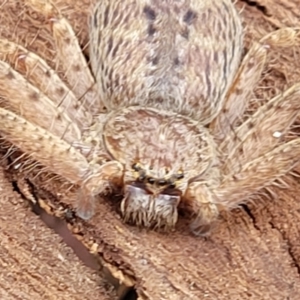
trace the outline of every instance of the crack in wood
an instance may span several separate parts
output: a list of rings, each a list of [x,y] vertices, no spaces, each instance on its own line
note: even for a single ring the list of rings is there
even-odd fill
[[[133,287],[129,287],[123,284],[119,283],[118,279],[114,277],[108,268],[101,264],[99,259],[96,259],[95,255],[91,254],[88,250],[72,233],[69,229],[67,224],[67,219],[71,220],[73,219],[72,212],[66,212],[66,220],[57,217],[46,212],[46,210],[41,207],[39,203],[39,196],[35,192],[35,186],[27,179],[23,179],[26,181],[26,185],[30,188],[31,199],[28,199],[27,190],[26,192],[22,191],[22,187],[19,187],[18,182],[13,180],[9,182],[11,182],[13,190],[17,192],[22,198],[30,204],[31,209],[35,214],[39,216],[42,221],[51,229],[62,238],[65,244],[71,248],[79,259],[88,267],[94,270],[98,271],[99,275],[106,280],[115,287],[118,296],[118,300],[137,300],[137,293]],[[32,203],[32,199],[35,199],[36,203]]]

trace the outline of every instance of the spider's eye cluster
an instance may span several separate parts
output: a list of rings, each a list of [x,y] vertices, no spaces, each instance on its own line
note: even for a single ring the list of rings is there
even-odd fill
[[[132,169],[136,172],[138,173],[137,180],[140,182],[145,182],[151,185],[155,185],[157,186],[164,187],[172,189],[176,188],[176,181],[180,180],[184,178],[184,174],[181,171],[167,179],[163,178],[156,179],[150,176],[146,176],[146,171],[142,168],[140,164],[136,163],[132,165]]]

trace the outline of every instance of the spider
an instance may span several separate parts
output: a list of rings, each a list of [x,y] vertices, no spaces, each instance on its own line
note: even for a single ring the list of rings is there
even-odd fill
[[[242,59],[243,31],[239,14],[230,0],[190,1],[160,0],[102,0],[95,4],[90,21],[90,68],[83,55],[72,27],[49,1],[31,0],[26,3],[49,22],[57,50],[56,61],[64,71],[64,80],[39,56],[20,45],[4,38],[0,38],[0,133],[3,138],[55,174],[78,186],[77,212],[82,219],[89,219],[94,215],[96,196],[121,190],[123,197],[120,207],[124,220],[144,227],[173,228],[178,220],[178,209],[182,207],[192,211],[190,227],[194,234],[207,235],[222,210],[230,210],[250,199],[253,194],[273,184],[300,161],[300,139],[295,135],[287,135],[300,110],[300,85],[296,84],[261,106],[249,118],[245,114],[253,90],[261,75],[266,57],[268,45],[293,38],[293,31],[288,29],[279,30],[254,43]]]

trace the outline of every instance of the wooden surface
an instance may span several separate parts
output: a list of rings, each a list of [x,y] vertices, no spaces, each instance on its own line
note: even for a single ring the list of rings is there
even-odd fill
[[[0,215],[0,298],[6,300],[53,299],[99,299],[100,294],[102,299],[109,300],[116,296],[114,291],[104,281],[100,279],[96,271],[84,266],[78,258],[73,252],[71,248],[67,247],[60,236],[56,234],[42,223],[39,217],[35,215],[30,211],[27,203],[23,201],[18,193],[15,191],[1,169],[0,174],[0,190],[1,194],[0,201],[1,208]]]
[[[61,238],[49,229],[31,212],[29,207],[13,188],[17,181],[17,177],[6,170],[4,179],[2,172],[0,178],[1,198],[0,229],[0,263],[6,267],[0,269],[0,299],[103,299],[114,299],[114,295],[106,288],[101,273],[107,280],[109,272],[126,286],[134,286],[141,299],[283,299],[296,300],[300,298],[300,180],[291,176],[285,177],[286,188],[274,188],[269,198],[258,195],[251,203],[224,216],[211,236],[206,239],[191,236],[187,227],[188,220],[181,218],[175,232],[161,233],[141,229],[123,224],[116,209],[117,205],[114,201],[99,201],[96,215],[89,223],[83,223],[72,215],[67,218],[69,228],[87,247],[97,257],[97,263],[91,267],[99,269],[98,264],[105,266],[97,279],[94,270],[84,267],[67,247],[61,244]],[[257,40],[269,32],[287,26],[300,27],[300,6],[295,1],[262,1],[238,1],[237,6],[242,12],[246,33],[245,47],[248,48],[252,40]],[[262,101],[300,80],[299,41],[295,40],[295,47],[270,49],[268,62],[262,79],[256,91],[256,98]],[[59,215],[59,207],[70,203],[73,198],[72,193],[65,193],[56,182],[48,183],[41,178],[30,178],[33,187],[30,191],[45,209],[52,214]],[[72,0],[56,0],[56,5],[67,16],[79,35],[83,46],[87,41],[86,19],[90,1],[77,1],[75,7]],[[16,7],[12,0],[5,3],[7,9],[0,5],[0,25],[5,24],[7,30],[1,29],[0,34],[4,36],[9,35],[9,26],[19,26],[20,30],[14,32],[16,39],[32,38],[37,29],[37,25],[29,27],[31,18],[24,23],[16,21],[17,15],[14,10],[24,10],[22,3]],[[51,49],[51,40],[44,31],[43,40],[38,40],[30,46],[49,61],[54,59]],[[61,195],[59,202],[54,196],[58,191]],[[67,240],[67,234],[60,234]]]

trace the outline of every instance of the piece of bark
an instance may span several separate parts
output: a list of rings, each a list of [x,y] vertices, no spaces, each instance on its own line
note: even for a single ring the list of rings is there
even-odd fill
[[[99,295],[104,299],[112,299],[117,296],[112,290],[107,288],[107,284],[98,277],[97,272],[83,265],[73,252],[71,248],[67,247],[60,237],[42,223],[39,217],[33,214],[17,192],[13,191],[13,185],[5,178],[2,167],[0,170],[0,190],[1,192],[0,203],[1,208],[0,213],[0,299],[6,300],[53,299],[99,299]]]
[[[127,225],[122,222],[116,210],[117,202],[99,200],[96,217],[86,223],[75,218],[73,214],[64,216],[73,232],[112,274],[116,278],[125,285],[130,286],[134,284],[140,299],[288,299],[300,299],[300,198],[299,194],[300,184],[298,180],[290,176],[285,179],[289,188],[273,188],[273,194],[278,196],[269,198],[257,196],[253,202],[224,216],[209,239],[197,238],[189,234],[187,226],[188,220],[181,218],[175,232],[163,233],[148,231]],[[300,27],[300,9],[296,1],[282,1],[241,1],[236,4],[242,11],[245,26],[247,26],[246,49],[253,39],[258,40],[267,33],[284,26]],[[266,99],[276,94],[300,79],[299,48],[293,47],[289,49],[270,49],[268,67],[256,92],[257,99]],[[72,204],[73,193],[66,194],[56,182],[49,183],[41,177],[36,179],[30,178],[35,187],[32,192],[41,205],[54,215],[61,215],[61,205],[67,211],[68,207],[63,204]],[[71,0],[56,0],[57,8],[64,8],[63,12],[67,15],[75,29],[82,30],[78,33],[83,46],[87,43],[86,16],[90,2],[85,0],[83,9],[73,5]],[[43,54],[43,57],[51,61],[54,57],[50,47],[51,41],[45,40],[39,43],[38,40],[29,47]],[[35,35],[32,26],[27,36],[29,41]],[[98,299],[103,299],[104,292],[98,291]],[[20,30],[19,38],[24,40],[24,31]],[[79,286],[76,286],[79,295],[82,291]],[[61,194],[59,199],[52,196]],[[45,245],[41,251],[47,251]],[[36,262],[37,267],[43,262]],[[54,242],[50,247],[56,247]]]
[[[112,274],[121,280],[128,274],[135,282],[135,286],[141,299],[298,299],[300,289],[299,270],[300,249],[299,244],[299,224],[292,220],[299,220],[300,214],[300,203],[298,194],[299,184],[293,178],[285,178],[289,185],[289,190],[273,190],[279,197],[273,200],[261,198],[253,203],[224,217],[211,237],[207,239],[197,238],[189,234],[186,220],[181,220],[175,232],[169,233],[158,233],[124,225],[116,212],[116,204],[109,201],[99,203],[96,216],[89,223],[82,222],[73,215],[65,218],[70,224],[69,228],[94,253],[110,265],[117,267],[120,273],[112,269]],[[47,183],[42,181],[41,177],[33,182],[40,188],[33,191],[34,195],[39,200],[43,207],[50,208],[49,213],[60,214],[62,203],[67,203],[75,197],[71,193],[63,194],[59,185],[52,182],[51,186]],[[53,200],[52,194],[61,193],[60,201]],[[49,192],[43,191],[42,186]]]

